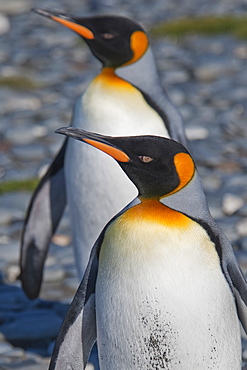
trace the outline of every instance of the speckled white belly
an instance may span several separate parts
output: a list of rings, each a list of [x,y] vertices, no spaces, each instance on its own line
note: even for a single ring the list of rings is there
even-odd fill
[[[212,243],[203,229],[193,221],[187,229],[166,228],[155,224],[134,224],[130,230],[120,228],[117,219],[108,229],[100,254],[100,262],[96,288],[96,301],[97,335],[100,365],[101,370],[148,370],[152,369],[187,370],[204,370],[208,369],[241,370],[241,349],[239,325],[234,300],[228,285],[221,271],[217,254]]]

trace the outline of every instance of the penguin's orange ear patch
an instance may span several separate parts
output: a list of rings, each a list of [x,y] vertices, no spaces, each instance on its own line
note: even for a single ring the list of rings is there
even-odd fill
[[[174,157],[174,163],[177,173],[179,177],[180,181],[179,185],[170,193],[166,195],[170,195],[178,191],[188,184],[191,179],[193,178],[195,171],[195,165],[190,155],[186,153],[180,152],[181,153],[177,153]]]
[[[50,17],[55,21],[69,28],[77,33],[86,39],[94,39],[94,35],[92,31],[85,27],[71,21],[61,18],[54,16]]]
[[[130,160],[130,159],[126,153],[117,148],[110,145],[105,144],[101,142],[96,141],[91,139],[83,139],[83,141],[91,145],[104,152],[112,157],[116,160],[120,162],[129,162]]]
[[[147,37],[145,33],[141,31],[136,31],[134,32],[133,32],[130,38],[130,47],[133,53],[133,58],[132,56],[131,60],[124,64],[124,66],[127,65],[134,63],[142,57],[146,51],[148,47],[149,42]]]

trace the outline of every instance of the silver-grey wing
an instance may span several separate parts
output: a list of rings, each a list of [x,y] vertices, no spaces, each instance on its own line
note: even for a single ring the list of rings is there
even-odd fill
[[[50,365],[49,370],[81,370],[85,368],[92,348],[96,340],[96,320],[95,297],[95,288],[98,270],[98,256],[104,233],[103,232],[96,242],[92,250],[88,264],[82,281],[71,304],[67,314],[59,332],[55,345]]]
[[[24,224],[21,240],[21,249],[20,266],[21,272],[20,277],[23,289],[29,298],[34,299],[39,295],[42,280],[44,264],[51,238],[57,227],[66,205],[66,195],[64,173],[64,159],[67,143],[67,138],[61,149],[49,168],[45,175],[41,180],[32,197]]]
[[[236,257],[233,250],[230,242],[226,236],[219,227],[219,226],[215,224],[213,220],[208,218],[207,223],[201,220],[197,220],[207,231],[211,239],[214,243],[219,257],[222,271],[231,289],[234,296],[238,314],[239,319],[246,333],[247,333],[247,282],[241,270]]]
[[[230,242],[220,229],[218,234],[219,246],[219,251],[218,251],[221,262],[222,269],[225,276],[233,292],[235,298],[237,309],[239,319],[246,333],[247,333],[247,282],[241,270],[236,257],[233,251]]]

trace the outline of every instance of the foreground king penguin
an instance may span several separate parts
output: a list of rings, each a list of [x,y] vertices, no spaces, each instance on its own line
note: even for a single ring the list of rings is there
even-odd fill
[[[50,370],[84,369],[93,343],[97,340],[101,370],[143,370],[158,369],[181,370],[241,370],[241,339],[239,318],[246,332],[247,326],[247,286],[230,244],[226,237],[211,218],[193,159],[185,148],[179,143],[170,139],[155,136],[111,137],[91,133],[70,127],[57,130],[57,132],[74,138],[95,147],[113,157],[137,188],[138,196],[109,222],[101,233],[93,248],[85,274],[59,333],[50,366]]]
[[[110,136],[129,136],[146,134],[170,137],[186,145],[181,117],[160,86],[159,80],[153,57],[148,44],[148,37],[141,26],[127,18],[116,16],[99,16],[88,18],[80,18],[44,9],[35,9],[36,13],[43,15],[73,30],[83,38],[95,56],[102,64],[102,69],[99,75],[94,78],[76,104],[72,126]],[[67,202],[69,206],[73,240],[78,271],[81,280],[88,261],[90,249],[104,225],[136,195],[136,190],[122,170],[103,153],[95,151],[90,146],[84,146],[72,140],[66,140],[62,148],[38,186],[31,200],[22,235],[21,258],[21,278],[24,291],[31,298],[36,298],[39,293],[42,280],[43,268],[51,238],[60,220]]]

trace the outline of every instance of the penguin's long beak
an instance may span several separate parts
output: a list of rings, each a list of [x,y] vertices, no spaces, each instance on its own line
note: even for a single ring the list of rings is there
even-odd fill
[[[64,13],[58,12],[51,10],[45,9],[35,8],[31,10],[38,14],[42,15],[51,19],[69,28],[86,39],[94,39],[94,35],[92,31],[86,27],[83,26],[77,23],[76,19],[71,16]]]
[[[109,155],[119,162],[129,162],[130,160],[129,156],[125,152],[113,145],[110,141],[111,139],[115,139],[110,137],[94,133],[89,132],[71,127],[63,127],[56,130],[55,132],[61,134],[68,136],[77,140],[82,141],[100,150]]]

